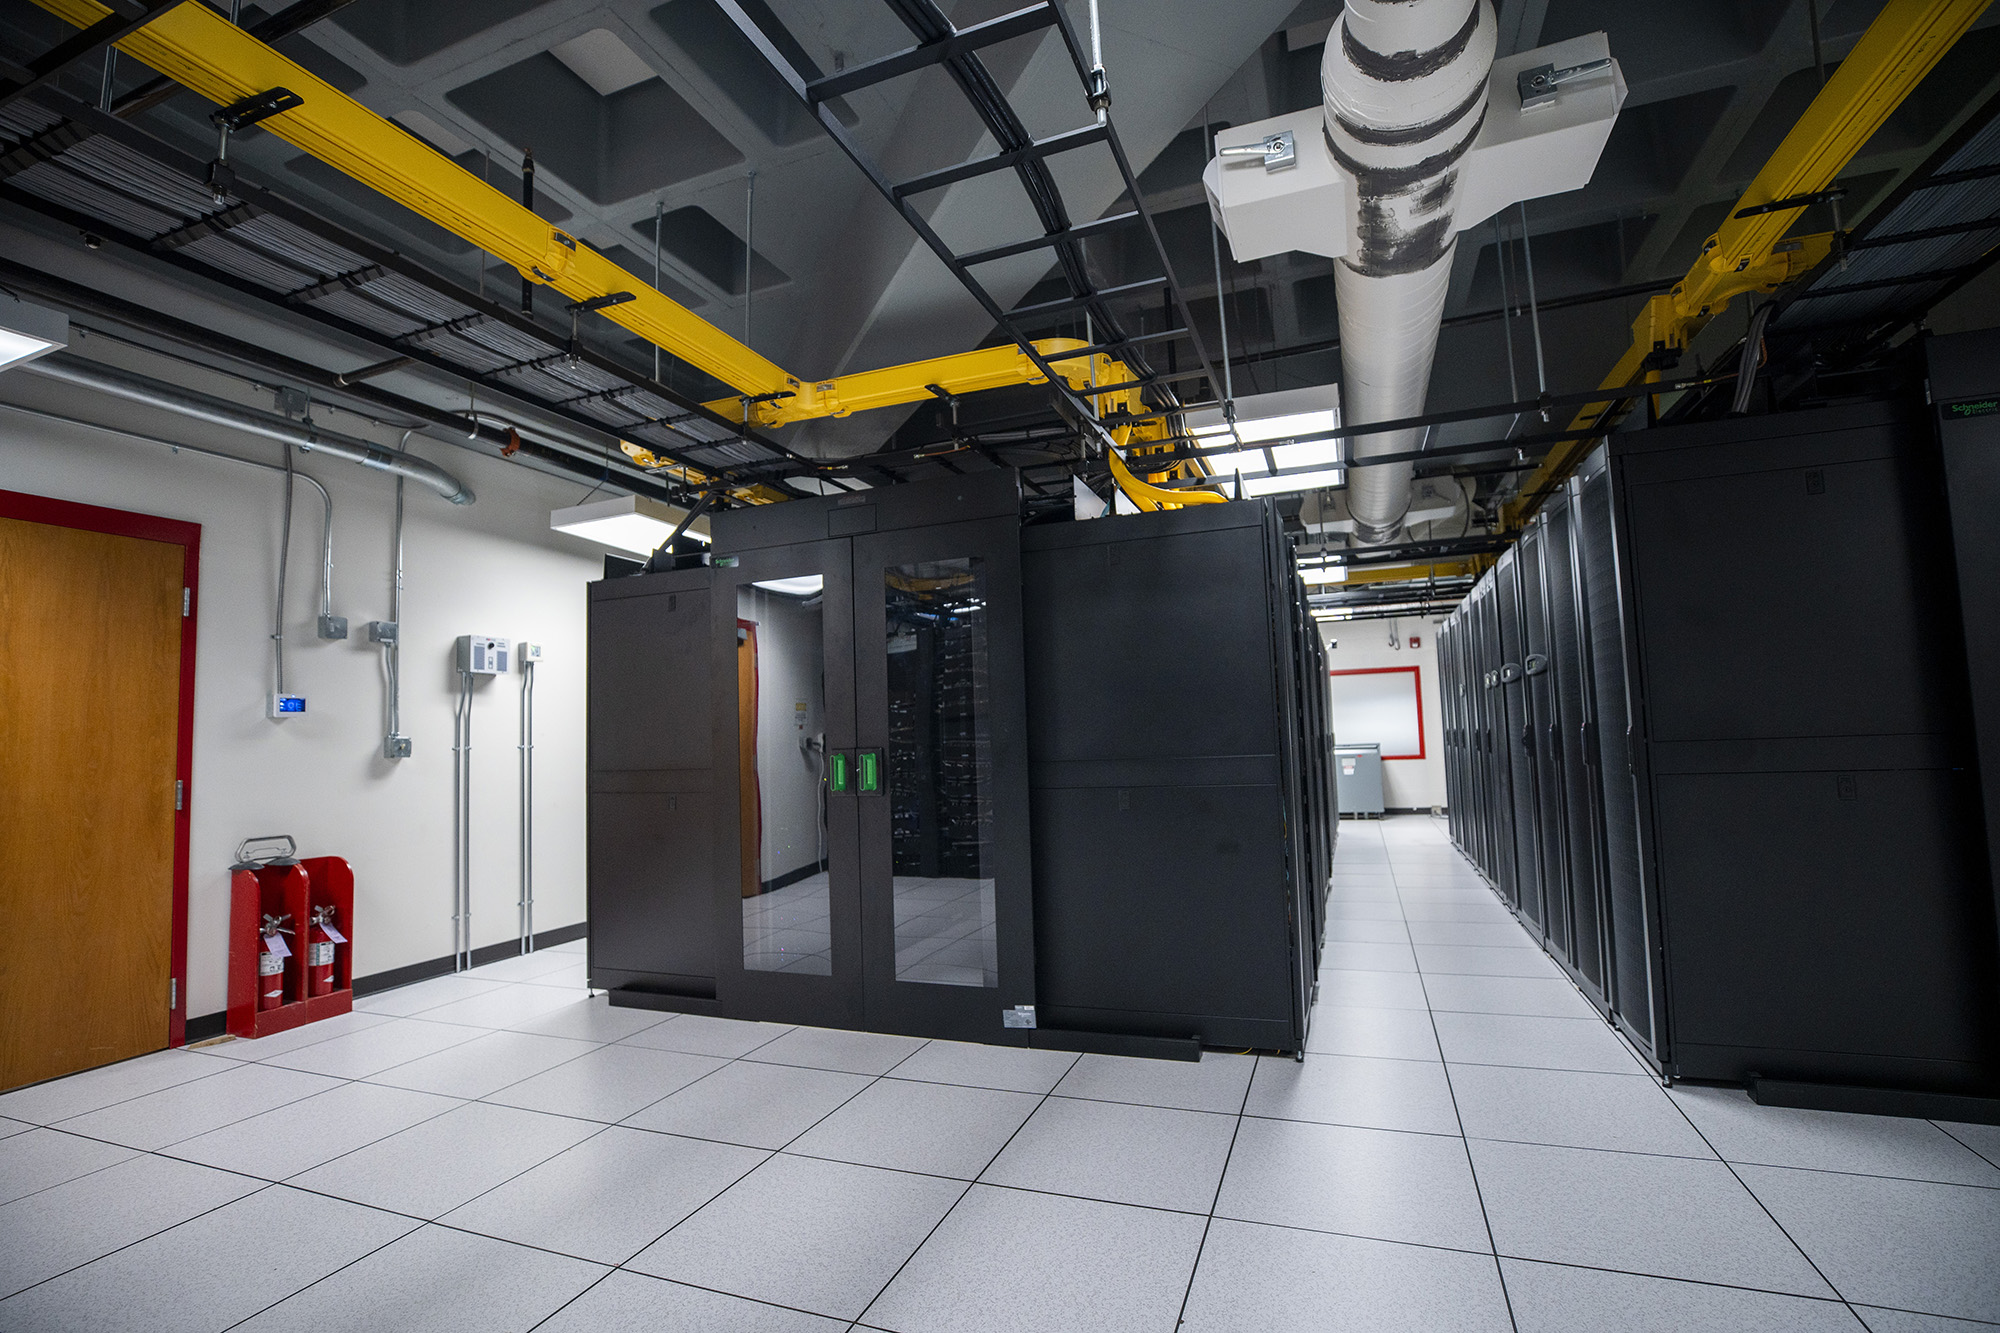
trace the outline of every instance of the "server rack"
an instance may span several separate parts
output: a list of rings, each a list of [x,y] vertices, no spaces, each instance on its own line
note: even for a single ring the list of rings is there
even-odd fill
[[[1959,1092],[1990,1086],[2000,1071],[1993,894],[1980,823],[1975,760],[1960,723],[1968,693],[1935,445],[1920,416],[1890,403],[1633,432],[1595,455],[1446,625],[1455,642],[1498,600],[1500,636],[1444,663],[1449,690],[1521,696],[1492,706],[1515,799],[1481,810],[1475,776],[1466,795],[1475,815],[1461,843],[1580,985],[1667,1076],[1771,1086],[1789,1081]],[[1516,848],[1515,887],[1482,856],[1488,844]]]
[[[1326,655],[1275,506],[1263,501],[1023,529],[1015,474],[995,472],[718,515],[710,565],[592,584],[589,713],[590,980],[616,1003],[756,1019],[1069,1048],[1192,1056],[1202,1044],[1303,1051],[1336,836]]]
[[[1335,838],[1327,662],[1273,504],[1256,501],[1029,528],[1023,534],[1033,805],[1039,1003],[1048,1022],[1097,1032],[1198,1037],[1207,1044],[1303,1050]]]

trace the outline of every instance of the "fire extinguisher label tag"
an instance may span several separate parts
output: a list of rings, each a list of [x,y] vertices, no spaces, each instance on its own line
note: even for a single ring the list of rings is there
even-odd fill
[[[283,959],[279,955],[268,952],[261,952],[259,956],[259,976],[270,976],[282,974],[283,969]]]
[[[329,942],[316,942],[308,945],[308,957],[309,965],[315,967],[331,967],[334,960],[334,945]]]
[[[330,922],[320,922],[319,929],[330,939],[336,943],[348,943],[346,937]]]
[[[291,956],[291,951],[280,935],[274,934],[263,937],[265,949],[269,954],[281,959]]]

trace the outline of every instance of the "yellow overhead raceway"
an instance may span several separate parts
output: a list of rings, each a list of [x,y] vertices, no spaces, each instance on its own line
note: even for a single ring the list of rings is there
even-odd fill
[[[452,232],[573,302],[629,291],[634,298],[599,313],[732,387],[740,395],[706,405],[729,419],[764,428],[931,399],[939,391],[954,395],[1005,386],[1044,382],[1045,376],[1017,346],[993,348],[821,380],[802,380],[693,313],[414,136],[352,99],[200,2],[189,1],[160,15],[118,43],[119,50],[222,106],[281,86],[302,97],[302,105],[259,122],[270,132]],[[1102,415],[1110,410],[1142,411],[1136,389],[1091,395],[1091,385],[1127,383],[1134,377],[1123,364],[1101,354],[1050,362]],[[39,5],[80,29],[112,13],[94,0],[35,0]],[[1134,500],[1149,508],[1200,502],[1194,493],[1160,491]],[[1085,344],[1056,338],[1034,344],[1045,359]],[[1127,433],[1137,441],[1166,435],[1165,421],[1147,421]]]
[[[1831,252],[1831,233],[1783,239],[1805,205],[1738,217],[1744,209],[1800,198],[1829,188],[1846,165],[1988,5],[1989,0],[1890,0],[1743,194],[1682,281],[1669,292],[1652,297],[1634,323],[1632,344],[1599,387],[1622,390],[1658,380],[1662,368],[1654,353],[1678,353],[1739,293],[1773,290],[1815,268]],[[1522,527],[1548,493],[1581,462],[1595,442],[1596,435],[1554,448],[1502,513],[1506,527]],[[1586,406],[1569,425],[1573,433],[1614,425],[1605,419],[1615,398]]]

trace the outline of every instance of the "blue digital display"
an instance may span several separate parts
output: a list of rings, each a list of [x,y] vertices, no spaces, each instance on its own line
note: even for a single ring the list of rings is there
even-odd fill
[[[277,700],[277,710],[281,713],[303,713],[306,708],[306,701],[304,697],[298,696],[279,696]]]

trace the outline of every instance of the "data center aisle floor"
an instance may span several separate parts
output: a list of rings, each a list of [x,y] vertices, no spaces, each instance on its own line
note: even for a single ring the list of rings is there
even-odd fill
[[[1198,1065],[1077,1057],[610,1009],[584,992],[579,944],[368,998],[355,1015],[277,1038],[150,1056],[0,1098],[0,1329],[616,1330],[949,1333],[1379,1330],[1962,1330],[2000,1319],[2000,1129],[1757,1108],[1736,1092],[1658,1088],[1450,847],[1436,821],[1344,823],[1320,1000],[1306,1062],[1210,1052]]]

